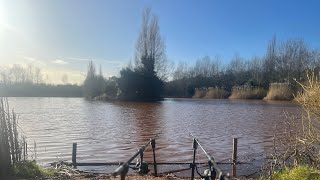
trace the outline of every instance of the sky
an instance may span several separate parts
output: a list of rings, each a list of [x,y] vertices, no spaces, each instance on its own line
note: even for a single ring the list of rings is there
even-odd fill
[[[310,48],[320,48],[320,1],[312,0],[307,1],[289,0],[50,0],[0,0],[0,68],[9,67],[16,63],[24,66],[31,64],[40,68],[47,75],[49,83],[61,83],[62,76],[66,74],[70,83],[76,83],[81,84],[85,77],[88,62],[92,60],[97,66],[101,65],[105,77],[117,76],[122,68],[128,65],[129,61],[134,59],[135,46],[140,30],[142,18],[142,13],[145,8],[151,8],[152,13],[159,17],[160,32],[165,41],[168,60],[176,64],[181,61],[193,63],[198,59],[205,56],[220,56],[224,63],[228,63],[234,55],[239,55],[246,58],[264,55],[269,41],[275,34],[278,40],[285,40],[291,38],[303,39]]]

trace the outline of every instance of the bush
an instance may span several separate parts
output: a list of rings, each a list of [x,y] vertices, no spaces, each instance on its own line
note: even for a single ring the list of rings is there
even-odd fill
[[[269,178],[276,179],[320,179],[320,170],[316,170],[320,168],[320,116],[320,82],[313,72],[310,77],[308,74],[308,82],[304,85],[299,83],[303,90],[303,92],[299,92],[295,98],[298,104],[302,106],[304,110],[299,117],[286,113],[285,125],[283,130],[283,134],[274,139],[274,146],[272,154],[271,152],[272,159],[268,163],[270,167],[266,172],[271,172],[275,173]],[[288,169],[288,167],[295,167],[292,169]],[[280,89],[279,84],[276,88]],[[288,89],[288,85],[286,85]]]
[[[243,86],[237,86],[232,88],[232,92],[230,97],[228,98],[231,99],[263,99],[263,96],[264,98],[266,94],[266,90],[260,87],[254,87],[245,85]]]
[[[265,100],[292,100],[294,96],[294,92],[291,88],[289,84],[290,83],[271,83],[269,87],[269,89],[267,95],[264,99]]]
[[[300,83],[299,83],[301,86],[303,90],[297,94],[297,96],[295,99],[306,111],[313,114],[314,116],[315,114],[319,121],[320,119],[320,83],[318,77],[315,76],[313,72],[310,76],[308,74],[308,79],[309,81],[304,85]]]

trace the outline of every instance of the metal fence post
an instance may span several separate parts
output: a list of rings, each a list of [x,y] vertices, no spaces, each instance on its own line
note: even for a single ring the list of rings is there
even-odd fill
[[[72,156],[72,161],[73,167],[75,167],[76,169],[77,165],[76,158],[77,154],[76,156],[77,152],[77,143],[73,143]]]
[[[193,142],[193,160],[191,166],[192,170],[191,175],[191,180],[194,180],[195,162],[196,150],[198,146],[196,139],[194,137]]]
[[[236,171],[237,155],[237,138],[233,138],[233,146],[232,161],[232,177],[235,178],[236,176]]]

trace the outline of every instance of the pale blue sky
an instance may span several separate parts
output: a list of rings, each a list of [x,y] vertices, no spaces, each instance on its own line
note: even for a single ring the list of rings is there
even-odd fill
[[[105,76],[117,75],[120,69],[126,65],[134,56],[135,44],[140,28],[143,8],[150,7],[153,13],[159,16],[160,30],[166,42],[168,59],[173,62],[186,61],[191,63],[204,56],[221,56],[226,64],[236,54],[246,57],[263,56],[268,42],[275,33],[280,40],[291,38],[304,39],[311,48],[320,48],[320,25],[318,19],[320,15],[320,5],[319,1],[269,0],[197,0],[144,0],[140,1],[136,0],[50,0],[0,0],[0,66],[9,65],[18,63],[25,64],[32,63],[42,68],[43,72],[48,74],[53,82],[58,83],[64,73],[69,74],[69,80],[73,82],[81,82],[89,60],[94,60],[98,64],[102,65]]]

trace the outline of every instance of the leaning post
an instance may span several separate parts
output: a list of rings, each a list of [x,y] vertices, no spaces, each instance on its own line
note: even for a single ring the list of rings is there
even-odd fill
[[[236,171],[237,155],[237,138],[233,138],[233,146],[232,161],[232,177],[235,178],[236,176]]]
[[[77,167],[76,156],[77,158],[76,152],[77,154],[77,143],[73,143],[72,156],[72,163],[73,167],[77,168],[75,167]]]

